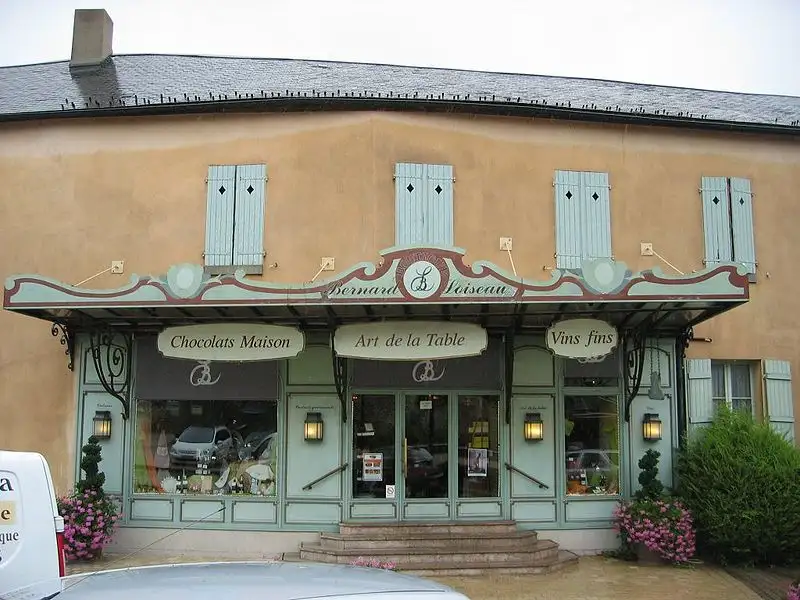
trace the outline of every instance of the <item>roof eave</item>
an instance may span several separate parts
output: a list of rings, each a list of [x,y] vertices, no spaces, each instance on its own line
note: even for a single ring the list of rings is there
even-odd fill
[[[0,123],[38,120],[210,114],[229,112],[299,112],[335,110],[348,111],[373,110],[442,112],[448,113],[537,118],[583,122],[663,127],[711,131],[723,131],[756,134],[800,136],[800,126],[688,118],[678,116],[598,110],[516,102],[480,101],[426,98],[368,97],[342,96],[330,97],[318,96],[281,96],[262,98],[250,98],[134,105],[122,105],[109,107],[65,109],[60,111],[49,111],[0,114]]]

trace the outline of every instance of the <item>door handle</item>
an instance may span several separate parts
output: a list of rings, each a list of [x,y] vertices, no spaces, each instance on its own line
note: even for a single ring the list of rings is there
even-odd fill
[[[407,474],[407,438],[404,437],[403,442],[403,449],[402,470],[404,478]]]

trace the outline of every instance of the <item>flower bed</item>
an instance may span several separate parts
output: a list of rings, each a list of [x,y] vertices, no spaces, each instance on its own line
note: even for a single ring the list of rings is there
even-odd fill
[[[666,499],[643,499],[630,502],[622,502],[615,510],[615,528],[619,533],[623,546],[633,549],[638,543],[668,562],[676,564],[685,564],[695,555],[695,532],[691,515],[680,501]]]
[[[800,578],[792,583],[787,591],[786,600],[800,600]]]

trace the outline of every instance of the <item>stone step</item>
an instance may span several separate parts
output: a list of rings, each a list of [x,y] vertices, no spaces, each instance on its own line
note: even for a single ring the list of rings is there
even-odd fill
[[[538,539],[536,531],[514,531],[510,533],[502,531],[483,532],[475,530],[466,533],[454,533],[450,532],[434,533],[415,533],[400,537],[394,534],[370,533],[350,534],[320,533],[320,546],[323,548],[349,550],[402,549],[415,547],[423,545],[429,548],[451,549],[449,548],[494,549],[517,548],[523,545],[535,543]]]
[[[340,529],[339,533],[346,536],[351,535],[375,535],[392,536],[396,538],[400,538],[418,534],[442,534],[446,533],[459,534],[472,534],[476,532],[480,535],[487,533],[513,533],[517,531],[517,524],[513,521],[494,521],[470,523],[461,521],[403,522],[357,522],[350,521],[340,523]]]
[[[439,563],[444,568],[459,569],[461,564],[504,564],[508,563],[533,565],[557,559],[559,551],[558,544],[550,540],[541,540],[528,544],[524,544],[516,549],[505,549],[495,550],[484,548],[440,548],[421,545],[408,548],[390,548],[370,549],[368,553],[361,549],[342,549],[324,548],[320,545],[301,543],[300,556],[302,560],[343,564],[348,564],[360,557],[371,558],[394,563],[401,569],[418,568],[423,565]]]
[[[577,566],[579,557],[568,551],[560,550],[556,558],[536,563],[529,561],[486,562],[460,563],[452,565],[433,562],[400,569],[405,574],[429,577],[449,577],[472,576],[501,575],[541,575],[570,569]]]

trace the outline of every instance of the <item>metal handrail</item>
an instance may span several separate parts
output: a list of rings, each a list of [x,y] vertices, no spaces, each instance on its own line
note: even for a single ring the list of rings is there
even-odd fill
[[[302,488],[305,492],[311,489],[317,484],[329,477],[346,469],[349,463],[346,462],[331,470],[318,478],[307,484]]]
[[[515,472],[531,481],[536,484],[542,489],[549,489],[549,486],[548,486],[539,480],[507,462],[506,461],[505,466],[509,471]]]

